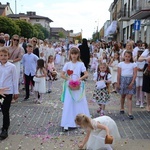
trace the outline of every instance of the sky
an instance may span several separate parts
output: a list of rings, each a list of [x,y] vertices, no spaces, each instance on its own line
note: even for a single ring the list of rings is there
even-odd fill
[[[65,29],[66,30],[73,30],[74,34],[82,31],[82,37],[85,38],[89,39],[91,38],[93,33],[96,32],[97,28],[99,31],[107,20],[110,20],[110,14],[109,10],[108,10],[111,4],[114,0],[5,0],[1,0],[0,2],[5,5],[8,1],[10,4],[10,6],[14,13],[16,9],[17,13],[25,13],[28,11],[35,11],[37,15],[44,16],[49,18],[54,21],[49,25],[52,27],[61,27]],[[17,6],[15,10],[15,1],[16,1],[16,6]]]

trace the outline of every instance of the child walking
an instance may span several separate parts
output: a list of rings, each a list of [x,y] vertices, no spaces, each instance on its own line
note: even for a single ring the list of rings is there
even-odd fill
[[[1,103],[0,101],[1,112],[2,110],[3,120],[2,129],[0,135],[0,140],[3,140],[7,138],[8,136],[8,131],[10,124],[10,119],[9,112],[11,104],[12,98],[15,100],[18,98],[19,91],[18,90],[18,83],[17,74],[17,70],[15,65],[9,62],[8,61],[9,57],[9,53],[7,49],[4,47],[0,49],[0,89],[6,90],[1,93],[0,95],[0,99],[4,100]]]
[[[53,55],[50,55],[48,58],[48,62],[46,67],[47,71],[48,80],[47,84],[48,82],[48,93],[51,93],[52,89],[52,82],[57,79],[57,73],[54,63],[54,59]]]
[[[105,113],[105,106],[109,101],[109,85],[111,82],[111,75],[109,71],[108,67],[106,63],[100,63],[98,66],[97,72],[94,73],[94,80],[96,83],[93,95],[93,100],[96,101],[99,106],[99,109],[97,111],[102,117]]]
[[[32,82],[33,87],[34,85],[33,77],[35,76],[37,61],[39,58],[34,54],[33,53],[33,48],[32,44],[29,43],[27,46],[27,53],[23,55],[22,61],[23,63],[24,71],[25,81],[25,85],[26,95],[24,99],[25,101],[29,99],[30,94],[29,89],[30,82]]]
[[[140,106],[140,108],[143,108],[144,107],[143,102],[144,104],[144,92],[142,91],[143,77],[143,72],[144,66],[146,62],[145,61],[139,62],[138,60],[140,56],[143,52],[143,50],[138,50],[137,55],[136,62],[137,66],[137,70],[136,85],[136,106]]]
[[[80,142],[78,146],[80,149],[84,149],[83,148],[86,143],[86,149],[91,150],[96,150],[103,149],[112,150],[112,148],[110,144],[105,144],[105,139],[106,135],[108,136],[112,136],[114,141],[121,138],[120,137],[120,136],[117,125],[116,125],[115,121],[108,116],[103,116],[92,119],[87,116],[83,114],[78,114],[75,119],[76,124],[85,129],[86,129],[86,135],[81,143]]]
[[[74,120],[77,114],[82,113],[87,114],[85,115],[90,116],[87,102],[85,94],[84,83],[85,82],[81,81],[88,77],[88,73],[86,70],[86,68],[83,62],[80,61],[80,52],[78,48],[76,47],[72,47],[70,50],[69,57],[70,61],[65,64],[62,71],[61,76],[64,80],[65,79],[64,85],[63,94],[64,95],[62,101],[64,101],[62,116],[61,121],[61,125],[64,129],[66,131],[70,128],[68,127],[75,128],[76,126]],[[80,87],[76,90],[72,90],[69,86],[74,80],[76,83],[80,83]],[[85,73],[84,74],[81,78],[80,76],[81,72]]]
[[[119,59],[120,57],[118,52],[115,52],[114,55],[113,59],[111,60],[109,65],[111,68],[112,81],[111,79],[113,87],[112,93],[113,92],[118,93],[116,92],[117,88],[117,73],[118,65],[120,61]]]
[[[36,99],[35,102],[39,104],[41,104],[43,100],[43,94],[46,93],[46,78],[47,72],[44,66],[44,61],[43,59],[39,59],[37,62],[37,67],[35,77],[33,78],[35,82],[34,86],[35,98]]]
[[[128,116],[130,120],[134,119],[134,116],[132,114],[132,95],[136,93],[136,83],[135,83],[137,72],[137,67],[136,63],[133,62],[132,51],[128,51],[127,49],[124,54],[124,61],[119,63],[118,66],[117,83],[117,85],[118,91],[121,96],[121,103],[120,114],[124,114],[124,107],[125,99],[127,96],[128,106]]]

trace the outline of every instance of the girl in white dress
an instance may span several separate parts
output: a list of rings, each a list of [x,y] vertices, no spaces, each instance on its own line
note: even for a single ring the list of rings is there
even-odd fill
[[[80,52],[78,48],[76,47],[72,47],[70,50],[69,57],[70,61],[65,64],[62,71],[61,76],[64,80],[65,79],[63,87],[63,92],[61,97],[61,101],[64,102],[62,115],[61,122],[61,127],[64,127],[64,130],[67,131],[69,127],[74,128],[76,127],[74,120],[77,114],[82,113],[87,114],[85,115],[90,116],[87,102],[85,94],[84,83],[85,82],[81,81],[88,77],[88,73],[86,70],[86,68],[83,62],[80,61]],[[80,86],[81,87],[77,90],[72,90],[69,88],[69,84],[70,80],[73,81],[77,81],[81,83]],[[80,78],[81,73],[82,72],[85,74],[81,77]]]
[[[106,135],[108,136],[112,136],[113,138],[113,145],[116,139],[120,139],[120,136],[117,125],[116,125],[115,121],[108,116],[103,116],[92,119],[83,114],[78,114],[75,119],[76,124],[83,128],[85,128],[87,133],[85,137],[81,143],[80,142],[78,146],[80,149],[84,149],[83,148],[86,143],[86,149],[89,150],[96,150],[103,149],[112,150],[112,149],[110,144],[105,144],[105,139]]]
[[[35,97],[36,101],[35,102],[39,104],[41,103],[43,98],[43,94],[46,93],[46,77],[47,73],[45,68],[44,65],[44,60],[42,59],[38,59],[37,63],[37,67],[36,74],[34,78],[32,79],[35,81],[34,88],[35,93]],[[33,79],[36,77],[37,78],[39,78],[38,81]],[[40,98],[38,98],[38,97],[38,92],[40,96]]]
[[[65,62],[66,55],[65,50],[62,46],[61,55],[61,61],[60,62],[61,66],[64,66]]]
[[[111,68],[111,74],[112,76],[111,81],[113,82],[111,82],[113,86],[113,88],[112,92],[118,93],[116,92],[117,88],[117,75],[118,63],[121,61],[119,59],[120,57],[118,52],[116,52],[115,51],[114,56],[109,65]]]

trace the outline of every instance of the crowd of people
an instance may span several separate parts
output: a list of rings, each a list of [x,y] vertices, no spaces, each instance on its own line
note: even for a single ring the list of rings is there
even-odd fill
[[[93,142],[96,148],[105,147],[111,150],[111,146],[104,144],[97,144],[97,141],[92,139],[94,137],[89,134],[93,134],[92,130],[98,130],[103,143],[105,135],[109,135],[112,134],[114,138],[120,138],[119,132],[115,123],[112,119],[105,116],[105,111],[107,103],[110,101],[110,93],[120,93],[120,114],[125,114],[124,106],[126,97],[127,98],[128,114],[129,119],[134,119],[132,111],[132,101],[133,95],[136,95],[136,107],[144,108],[146,102],[146,110],[150,113],[150,48],[147,43],[140,41],[135,42],[130,40],[125,44],[115,41],[107,43],[104,41],[91,42],[84,38],[81,43],[75,44],[72,42],[68,43],[64,42],[49,42],[49,39],[40,40],[35,37],[28,39],[14,35],[10,38],[9,34],[0,33],[0,104],[3,117],[3,122],[2,131],[0,135],[0,139],[2,140],[8,137],[8,129],[10,125],[9,111],[11,104],[17,100],[21,84],[24,84],[25,92],[25,96],[23,100],[24,101],[30,100],[31,92],[34,92],[34,98],[33,103],[40,104],[43,102],[45,93],[51,93],[53,90],[53,83],[60,77],[64,79],[61,100],[63,103],[62,117],[60,126],[67,132],[70,128],[76,128],[78,125],[87,129],[87,135],[81,144],[79,144],[79,148],[82,148],[88,140],[87,147],[92,148]],[[95,86],[93,90],[93,101],[98,104],[97,112],[101,117],[94,120],[90,120],[90,113],[86,97],[85,87],[85,83],[88,78],[89,73],[93,74],[93,82]],[[106,130],[105,134],[100,132],[102,130]],[[111,120],[108,125],[106,120]]]

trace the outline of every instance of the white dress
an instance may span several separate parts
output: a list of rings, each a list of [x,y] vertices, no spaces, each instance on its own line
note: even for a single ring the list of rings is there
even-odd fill
[[[118,63],[119,63],[118,60],[114,60],[112,64],[111,70],[112,78],[112,83],[116,83],[117,81],[117,75]]]
[[[100,150],[102,148],[111,149],[111,146],[109,144],[105,144],[106,131],[105,130],[101,130],[97,128],[97,122],[98,122],[103,125],[107,126],[110,132],[110,135],[113,136],[113,145],[116,139],[120,139],[120,136],[117,125],[116,125],[115,121],[108,116],[102,116],[100,117],[99,117],[92,119],[91,120],[92,125],[94,129],[91,131],[87,144],[87,149],[90,150]]]
[[[46,93],[46,81],[45,77],[41,77],[40,80],[40,82],[35,82],[34,87],[34,91],[36,91],[40,93]],[[37,75],[41,76],[39,75],[43,75],[40,70],[41,69],[38,69],[37,74]]]
[[[76,127],[75,121],[74,121],[77,114],[82,113],[90,117],[89,109],[88,106],[85,94],[85,91],[82,86],[79,90],[73,91],[72,92],[70,95],[70,91],[72,90],[69,90],[68,84],[68,80],[66,83],[66,89],[64,93],[65,93],[64,98],[63,113],[62,111],[61,126],[64,127]],[[72,79],[76,79],[80,77],[81,72],[85,72],[86,70],[86,69],[83,62],[78,62],[74,63],[70,62],[68,62],[64,65],[63,70],[63,71],[67,73],[67,70],[71,70],[73,71],[73,75],[71,77]]]

